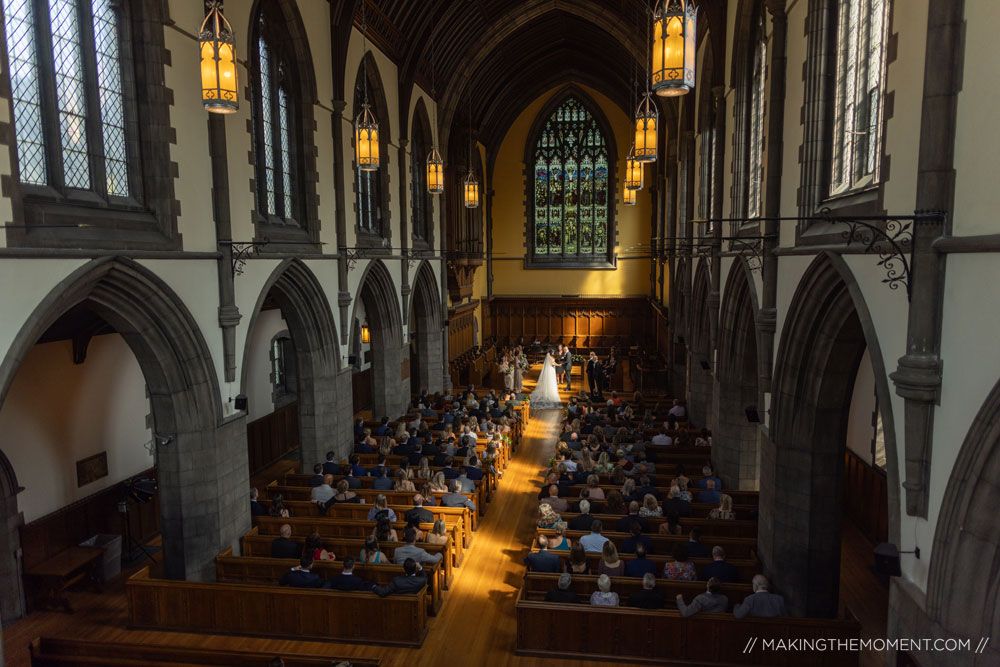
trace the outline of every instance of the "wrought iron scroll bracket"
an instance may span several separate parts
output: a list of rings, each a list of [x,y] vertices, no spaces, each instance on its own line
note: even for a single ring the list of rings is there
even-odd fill
[[[231,269],[233,278],[243,274],[247,260],[251,257],[259,254],[259,250],[270,243],[266,238],[259,241],[240,242],[228,241],[221,241],[220,245],[229,247],[231,256]]]
[[[893,290],[897,290],[901,285],[905,290],[909,302],[911,298],[911,265],[913,242],[913,226],[918,217],[886,217],[877,221],[878,225],[863,219],[837,218],[830,215],[829,209],[824,209],[820,215],[831,224],[842,224],[847,226],[840,234],[847,246],[862,245],[866,253],[876,254],[878,258],[877,265],[885,271],[885,277],[880,281]]]

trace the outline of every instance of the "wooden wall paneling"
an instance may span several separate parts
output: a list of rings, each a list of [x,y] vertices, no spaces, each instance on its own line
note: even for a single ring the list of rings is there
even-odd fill
[[[870,465],[851,450],[845,450],[844,485],[844,505],[847,515],[858,527],[868,540],[875,544],[888,540],[888,530],[887,479],[884,472]]]
[[[372,398],[371,377],[371,368],[352,374],[353,409],[355,413],[365,410],[371,409],[373,404]]]
[[[282,407],[267,415],[247,424],[247,440],[249,467],[251,475],[280,459],[290,451],[299,445],[298,412],[298,404],[296,402]]]

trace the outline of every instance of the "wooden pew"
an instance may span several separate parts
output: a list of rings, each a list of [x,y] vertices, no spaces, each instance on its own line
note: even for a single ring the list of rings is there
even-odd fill
[[[349,555],[357,560],[365,542],[364,538],[352,538],[340,537],[336,538],[324,537],[322,541],[323,548],[336,555],[339,560]],[[269,535],[260,535],[256,526],[246,533],[242,538],[242,554],[250,556],[269,557],[271,552],[271,544],[275,538]],[[442,554],[443,575],[442,588],[447,589],[453,576],[452,563],[448,555],[448,547],[444,545],[434,545],[422,542],[415,545],[433,555],[438,553]],[[391,559],[396,548],[404,545],[402,541],[394,542],[380,542],[380,548],[385,555]],[[300,544],[304,544],[305,538],[292,536],[292,540]]]
[[[412,507],[414,493],[410,492],[382,491],[367,489],[353,489],[353,491],[365,501],[369,509],[379,494],[384,494],[390,506],[400,505]],[[264,494],[269,498],[276,493],[283,495],[283,501],[311,501],[311,489],[305,487],[283,486],[273,482],[264,487]],[[478,521],[477,512],[469,511],[468,516],[471,522],[471,529],[476,530]],[[441,492],[434,492],[436,506],[440,506],[441,498],[445,493]],[[483,515],[482,506],[476,505],[478,515]],[[474,502],[473,494],[462,494]]]
[[[274,585],[286,571],[298,565],[298,561],[291,559],[279,559],[268,557],[233,556],[231,546],[216,556],[216,580],[221,583],[243,583],[263,585]],[[404,574],[403,566],[391,564],[368,564],[356,563],[353,573],[367,581],[373,581],[380,585],[387,585],[391,579]],[[440,564],[422,566],[428,580],[428,614],[434,617],[441,608],[443,594],[439,586],[441,578],[436,570],[441,570]],[[343,561],[315,561],[311,570],[325,579],[329,579],[343,571]]]
[[[720,493],[728,495],[732,498],[734,510],[740,509],[747,510],[755,508],[759,505],[759,492],[755,491],[742,491],[738,490],[728,491],[724,490]],[[688,489],[692,496],[692,507],[700,505],[714,509],[720,505],[717,503],[702,503],[698,502],[698,489]],[[660,486],[654,487],[659,492],[661,501],[667,498],[670,490],[670,486]],[[606,495],[613,490],[621,490],[620,486],[608,484],[600,484],[600,488],[603,489]]]
[[[150,579],[148,567],[144,567],[126,581],[126,593],[129,605],[129,629],[276,637],[291,640],[314,640],[421,647],[427,633],[426,586],[414,594],[380,597],[370,592],[346,592],[244,584],[174,581]]]
[[[692,518],[699,518],[706,519],[712,510],[717,508],[718,504],[690,503]],[[756,505],[733,504],[733,510],[736,517],[749,517],[752,511],[757,509]],[[590,501],[592,512],[602,513],[605,507],[605,500]],[[606,494],[615,487],[602,486]],[[566,497],[568,501],[577,502],[577,498]],[[739,519],[743,521],[749,520],[745,518]],[[662,507],[662,501],[658,504]]]
[[[329,507],[325,516],[315,504],[309,501],[288,501],[283,503],[295,517],[318,517],[349,518],[366,520],[371,505],[350,503],[344,504],[337,504]],[[463,545],[466,549],[471,545],[472,539],[471,517],[473,513],[467,508],[425,506],[435,517],[444,519],[447,526],[454,522],[458,525],[463,541]],[[397,516],[402,516],[413,505],[388,505],[396,512]],[[269,509],[270,500],[260,500],[259,502]]]
[[[254,525],[258,527],[258,534],[276,536],[280,534],[280,527],[285,524],[291,526],[293,536],[305,538],[314,531],[319,533],[321,537],[357,537],[364,538],[372,533],[376,525],[374,521],[336,518],[316,517],[277,518],[272,517],[252,517]],[[453,523],[450,529],[446,526],[448,537],[446,554],[452,561],[453,566],[460,567],[461,539],[457,532],[457,527]],[[391,525],[397,531],[397,536],[402,537],[407,522],[397,521]],[[426,532],[431,530],[434,524],[421,524],[420,528]]]
[[[656,582],[656,589],[664,593],[667,608],[675,608],[675,598],[677,594],[682,594],[686,603],[690,603],[694,597],[706,591],[706,583],[699,581],[681,581],[658,578]],[[548,591],[557,587],[559,574],[528,572],[524,578],[522,599],[542,601]],[[621,606],[624,606],[629,595],[642,589],[642,579],[638,577],[626,577],[611,577],[611,591],[619,594]],[[597,575],[573,575],[570,589],[577,593],[581,603],[589,604],[590,595],[597,590]],[[721,592],[729,598],[729,610],[753,592],[751,583],[738,583],[736,584],[723,584]]]
[[[754,637],[758,648],[767,640],[818,639],[856,639],[860,637],[860,625],[850,613],[843,619],[810,619],[790,617],[737,619],[731,614],[698,614],[684,619],[676,609],[656,611],[586,605],[545,603],[526,599],[523,589],[516,604],[517,630],[516,653],[520,655],[623,661],[646,664],[682,663],[739,665],[746,664],[782,667],[845,667],[858,665],[857,653],[842,651],[769,651],[765,653],[759,648],[743,653]]]
[[[683,535],[687,536],[692,528],[697,527],[702,530],[703,537],[707,540],[716,536],[756,538],[757,534],[757,522],[748,520],[721,520],[702,518],[681,518],[680,523]],[[602,520],[604,526],[610,528],[616,527],[618,522],[624,515],[618,514],[605,514],[590,512],[594,518]],[[646,517],[649,528],[648,533],[657,533],[661,524],[666,523],[666,517]],[[568,522],[580,513],[565,512],[560,514],[563,520]]]
[[[711,546],[719,545],[725,550],[728,558],[755,560],[757,544],[755,538],[713,537]],[[643,536],[652,539],[654,554],[670,555],[677,543],[686,543],[690,540],[688,535],[663,535],[647,533]],[[601,533],[612,542],[620,551],[623,542],[630,534],[605,530]],[[589,531],[566,530],[566,537],[575,542],[585,535],[589,534]],[[543,534],[548,536],[551,540],[555,535],[555,530],[536,528],[536,536]]]
[[[739,569],[739,583],[750,582],[755,574],[760,573],[760,567],[757,560],[743,559],[731,559],[727,558],[727,562]],[[671,556],[660,554],[655,554],[646,557],[656,565],[658,573],[662,573],[666,562],[673,561]],[[593,551],[586,554],[589,562],[591,571],[596,572],[602,555]],[[694,565],[696,570],[699,574],[702,567],[711,562],[712,558],[691,558],[690,560]],[[550,550],[550,552],[558,555],[563,562],[564,569],[569,558],[569,550]],[[619,558],[626,561],[636,558],[634,554],[625,554],[619,553]],[[531,551],[538,551],[537,541],[532,542]]]
[[[91,667],[110,667],[142,665],[150,667],[166,667],[173,665],[208,667],[269,667],[273,659],[281,656],[285,667],[327,667],[340,661],[349,661],[354,667],[379,667],[381,659],[338,656],[305,655],[287,652],[260,652],[230,649],[201,648],[101,641],[97,640],[39,637],[32,640],[29,646],[32,667],[69,667],[80,665]]]

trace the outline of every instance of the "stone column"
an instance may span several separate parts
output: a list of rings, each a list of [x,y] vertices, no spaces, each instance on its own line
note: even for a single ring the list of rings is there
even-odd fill
[[[242,317],[238,308],[235,304],[234,287],[234,278],[232,268],[232,240],[227,149],[224,116],[210,112],[208,116],[209,150],[212,170],[212,198],[213,216],[220,253],[217,269],[219,300],[218,317],[223,336],[224,373],[226,382],[235,382],[236,352],[235,330]]]
[[[338,294],[337,304],[339,308],[341,344],[348,345],[351,331],[349,310],[352,300],[348,285],[347,234],[345,183],[345,172],[343,151],[345,147],[343,128],[344,119],[343,114],[346,107],[346,100],[334,100],[332,117],[334,157],[334,191],[338,262]],[[353,392],[349,391],[341,396],[351,396]]]

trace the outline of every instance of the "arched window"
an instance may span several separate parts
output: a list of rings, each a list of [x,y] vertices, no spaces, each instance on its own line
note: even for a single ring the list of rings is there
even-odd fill
[[[878,182],[883,79],[887,0],[838,0],[833,139],[830,194]]]
[[[252,46],[252,108],[255,148],[257,200],[257,211],[266,223],[302,226],[300,183],[297,150],[299,146],[296,127],[298,91],[295,62],[284,26],[284,18],[274,13],[279,11],[276,3],[261,3],[257,18],[257,32]]]
[[[762,216],[763,200],[763,184],[764,180],[763,163],[765,109],[765,73],[767,48],[764,33],[763,15],[761,15],[758,28],[751,80],[748,144],[748,183],[747,218]]]
[[[610,158],[614,153],[606,127],[577,95],[568,95],[555,108],[544,112],[536,122],[536,129],[530,140],[526,161],[531,171],[528,186],[531,261],[540,264],[569,266],[609,262],[610,256],[614,186]]]
[[[418,104],[413,118],[411,138],[410,166],[411,184],[411,207],[412,235],[415,240],[430,242],[432,238],[432,226],[433,213],[432,198],[427,191],[427,183],[426,160],[431,147],[426,117],[422,104]]]
[[[131,73],[126,77],[121,56],[129,53],[122,45],[128,24],[122,3],[112,0],[5,0],[4,11],[20,183],[27,185],[46,186],[72,198],[72,191],[90,191],[105,199],[137,196],[138,182],[134,172],[138,155]]]
[[[373,236],[378,240],[388,236],[389,229],[387,205],[383,194],[387,191],[388,157],[387,151],[388,139],[388,119],[386,110],[381,98],[380,87],[376,74],[373,59],[367,54],[356,77],[353,119],[360,115],[365,99],[365,83],[367,79],[367,92],[368,102],[379,123],[379,154],[381,158],[381,167],[375,171],[362,171],[355,162],[355,169],[357,200],[358,228],[362,235],[367,234],[370,240]]]

